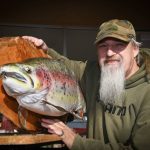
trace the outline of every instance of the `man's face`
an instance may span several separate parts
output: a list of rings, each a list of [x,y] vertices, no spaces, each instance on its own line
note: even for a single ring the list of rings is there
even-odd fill
[[[132,75],[136,71],[137,67],[136,60],[135,62],[135,57],[137,56],[139,49],[134,46],[132,45],[134,44],[123,42],[125,41],[121,41],[114,38],[106,38],[97,44],[98,56],[100,66],[108,66],[115,68],[122,64],[124,69],[125,75],[126,79],[127,78]]]

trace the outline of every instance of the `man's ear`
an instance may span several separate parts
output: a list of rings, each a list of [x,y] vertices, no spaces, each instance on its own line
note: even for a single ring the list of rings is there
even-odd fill
[[[135,46],[133,51],[134,55],[135,58],[139,53],[139,47]]]

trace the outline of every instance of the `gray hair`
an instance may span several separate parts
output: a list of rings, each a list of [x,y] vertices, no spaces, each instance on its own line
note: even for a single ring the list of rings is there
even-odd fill
[[[142,44],[141,42],[137,42],[136,40],[132,38],[130,42],[131,42],[131,44],[135,47],[140,48]],[[139,66],[140,66],[143,61],[142,57],[139,52],[138,55],[136,57],[136,61]]]
[[[141,47],[142,43],[141,42],[137,42],[136,40],[132,38],[130,42],[134,45],[132,46],[139,47],[137,48]]]

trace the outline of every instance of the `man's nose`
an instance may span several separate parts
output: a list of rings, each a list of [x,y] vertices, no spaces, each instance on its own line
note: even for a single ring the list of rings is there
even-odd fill
[[[114,55],[116,53],[112,50],[113,49],[109,47],[107,50],[107,56],[109,56],[109,57]]]

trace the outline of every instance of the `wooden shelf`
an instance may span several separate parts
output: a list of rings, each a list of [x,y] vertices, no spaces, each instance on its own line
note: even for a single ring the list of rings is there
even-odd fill
[[[50,142],[54,142],[61,141],[61,140],[57,135],[51,134],[23,134],[19,135],[21,134],[17,134],[7,135],[3,134],[1,135],[0,136],[0,145],[20,145],[33,144],[37,144]]]

